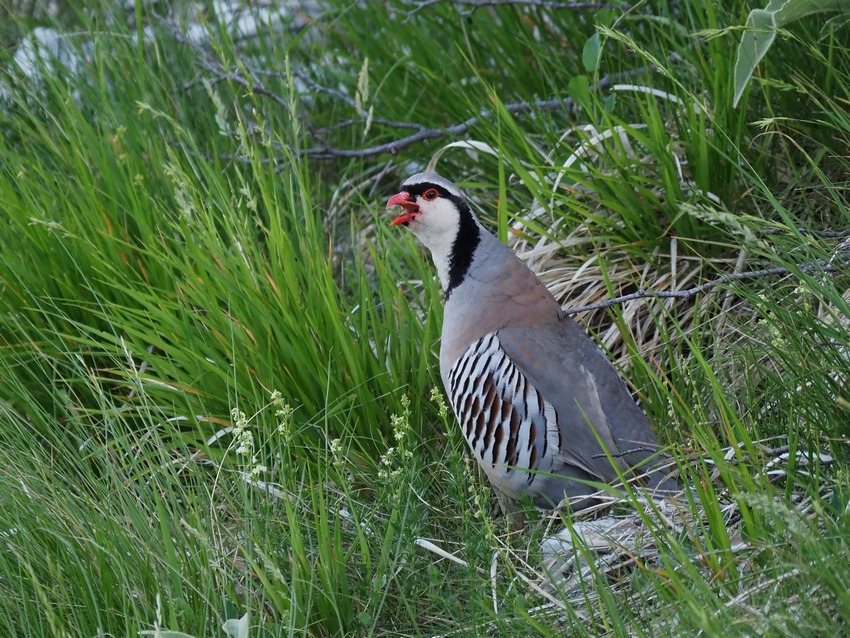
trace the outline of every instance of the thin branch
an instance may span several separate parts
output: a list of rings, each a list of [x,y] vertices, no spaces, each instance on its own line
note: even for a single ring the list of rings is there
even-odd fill
[[[637,453],[650,453],[657,454],[661,451],[659,447],[652,447],[642,446],[615,453],[601,453],[592,455],[591,459],[599,459],[608,457],[610,455],[611,458],[623,458],[629,455]]]
[[[372,125],[395,129],[414,129],[409,135],[384,143],[371,146],[351,149],[322,145],[298,149],[294,156],[320,160],[352,158],[366,158],[386,154],[395,155],[405,148],[424,141],[449,136],[459,137],[464,135],[483,121],[494,119],[496,113],[483,109],[476,115],[454,125],[442,128],[430,128],[418,123],[397,121],[371,117],[368,111],[359,106],[353,98],[341,91],[321,84],[299,69],[293,69],[289,72],[313,94],[324,94],[343,103],[354,111],[360,119],[353,118],[342,121],[329,128],[312,131],[316,136],[335,128],[343,128],[371,121]],[[226,67],[199,43],[188,38],[175,23],[163,20],[178,42],[193,49],[197,54],[201,67],[212,76],[207,81],[214,83],[229,81],[243,87],[252,93],[268,98],[277,106],[289,111],[291,106],[288,101],[268,88],[261,80],[261,76],[280,78],[285,74],[254,69],[243,61],[236,65]],[[572,98],[566,97],[504,104],[503,108],[513,115],[534,111],[561,110],[571,115],[576,114],[577,106]],[[601,91],[622,80],[655,70],[656,66],[648,65],[625,72],[605,76],[595,85],[589,88],[592,92]],[[545,3],[527,0],[518,4],[535,4],[552,8],[587,8],[607,6],[607,3]],[[668,57],[669,63],[675,63],[680,59],[676,53]],[[503,0],[497,0],[489,4],[509,4]],[[183,87],[187,89],[198,83],[194,82]],[[285,164],[284,160],[278,158],[278,163]],[[488,6],[480,1],[479,6]]]
[[[807,272],[819,271],[824,272],[834,272],[840,270],[838,266],[847,264],[850,259],[850,251],[841,251],[828,260],[821,260],[797,265],[794,269],[787,267],[777,267],[723,275],[713,280],[688,289],[672,291],[639,290],[633,293],[593,304],[573,308],[563,309],[563,313],[568,316],[584,312],[607,308],[630,301],[647,298],[666,298],[689,299],[699,294],[728,283],[763,277],[790,274],[796,271]],[[838,265],[834,264],[837,260]]]
[[[320,146],[299,150],[299,156],[315,159],[358,158],[371,157],[388,153],[393,155],[410,146],[425,140],[448,136],[460,137],[483,121],[494,119],[493,111],[481,110],[479,114],[455,125],[444,128],[428,128],[421,125],[373,119],[372,123],[399,128],[415,126],[418,130],[410,135],[381,144],[357,149],[348,149],[325,146]],[[558,110],[562,109],[571,115],[576,112],[576,105],[571,97],[504,104],[503,108],[510,114],[515,115],[532,111]],[[655,66],[651,65],[625,72],[603,76],[596,85],[591,87],[590,91],[600,91],[626,78],[654,70]],[[332,95],[336,94],[348,104],[352,104],[353,100],[333,89],[329,89],[311,81],[313,88]],[[675,62],[679,56],[671,56],[670,61]]]
[[[317,93],[323,93],[341,101],[345,103],[358,114],[361,119],[357,120],[353,119],[337,124],[332,128],[337,128],[357,124],[362,124],[369,119],[369,114],[367,110],[358,106],[355,100],[348,95],[340,91],[320,84],[301,71],[296,69],[291,69],[291,74]],[[426,128],[424,125],[416,123],[392,121],[373,117],[371,121],[373,125],[380,125],[392,128],[412,128],[420,131]]]
[[[768,465],[775,465],[777,460],[782,456],[790,453],[791,449],[791,445],[782,445],[775,447],[766,449],[758,450],[756,455],[762,457],[773,457],[775,461],[771,461]],[[797,448],[796,453],[797,457],[809,455],[810,456],[817,456],[818,462],[825,466],[831,465],[836,461],[829,455],[816,449],[801,449]],[[751,460],[750,455],[746,455],[740,459],[733,459],[729,462],[734,466],[744,464],[748,464]]]
[[[282,108],[289,110],[289,106],[286,100],[266,87],[256,74],[248,66],[226,68],[218,59],[213,56],[202,46],[188,37],[174,22],[165,19],[161,21],[169,27],[172,35],[178,42],[193,49],[198,55],[198,59],[203,67],[215,76],[212,81],[217,82],[225,80],[231,81],[247,89],[251,92],[266,97]]]
[[[375,190],[381,181],[389,171],[396,161],[392,157],[385,165],[379,174],[375,177],[372,185],[368,194],[368,197],[371,198],[375,195]]]

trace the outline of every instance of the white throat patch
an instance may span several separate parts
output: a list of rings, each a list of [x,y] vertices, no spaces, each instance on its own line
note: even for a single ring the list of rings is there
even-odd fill
[[[460,215],[455,203],[443,197],[433,201],[427,201],[418,196],[417,202],[420,206],[420,212],[408,226],[411,231],[430,251],[442,285],[445,290],[448,285],[451,253],[460,228]]]

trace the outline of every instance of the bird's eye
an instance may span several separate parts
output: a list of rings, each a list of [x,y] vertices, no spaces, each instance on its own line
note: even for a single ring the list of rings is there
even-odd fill
[[[432,188],[433,189],[429,189],[424,192],[423,197],[427,200],[433,200],[437,198],[438,196],[438,192],[437,190]]]

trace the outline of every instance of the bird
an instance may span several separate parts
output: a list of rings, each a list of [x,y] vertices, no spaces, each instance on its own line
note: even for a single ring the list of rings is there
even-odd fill
[[[658,443],[647,418],[612,363],[579,324],[568,315],[534,272],[506,245],[485,228],[470,207],[466,196],[455,184],[430,170],[410,176],[387,202],[387,209],[401,207],[401,212],[391,220],[390,226],[406,226],[430,252],[443,290],[444,308],[440,350],[440,373],[446,394],[471,453],[490,481],[504,513],[517,513],[526,494],[538,508],[578,511],[592,505],[600,483],[616,484],[624,478],[643,482],[646,489],[671,492],[677,485],[661,468]]]

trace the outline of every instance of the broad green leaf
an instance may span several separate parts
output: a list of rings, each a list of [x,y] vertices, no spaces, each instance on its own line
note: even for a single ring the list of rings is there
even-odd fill
[[[248,638],[249,634],[249,624],[250,622],[249,613],[247,613],[238,619],[229,619],[223,623],[222,628],[226,634],[232,638]]]
[[[583,65],[586,71],[591,74],[595,72],[599,64],[602,49],[601,42],[601,38],[599,33],[594,33],[586,42],[583,49],[582,58]]]
[[[590,83],[588,77],[584,75],[579,75],[572,78],[568,84],[568,93],[576,103],[583,106],[586,105],[590,98]]]
[[[743,34],[739,47],[735,68],[733,107],[737,105],[756,67],[772,44],[779,27],[812,14],[833,11],[850,12],[850,0],[772,0],[765,9],[754,9],[749,15],[746,24],[747,29]]]

